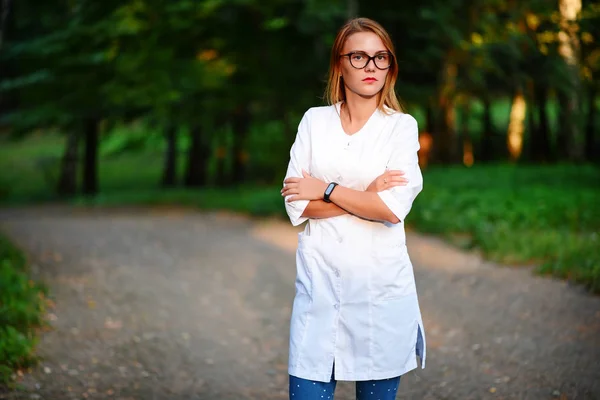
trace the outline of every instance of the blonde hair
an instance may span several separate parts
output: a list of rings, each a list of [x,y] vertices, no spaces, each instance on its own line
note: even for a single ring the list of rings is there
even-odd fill
[[[330,106],[339,102],[345,102],[346,98],[343,80],[341,73],[340,55],[347,38],[351,35],[358,32],[371,32],[376,34],[380,38],[387,49],[392,55],[392,63],[389,69],[383,88],[379,93],[378,108],[382,111],[387,113],[386,106],[396,111],[403,111],[395,92],[395,86],[398,74],[398,67],[394,47],[391,38],[385,29],[378,23],[373,20],[366,18],[357,18],[349,20],[339,31],[332,47],[330,62],[328,81],[324,97]]]

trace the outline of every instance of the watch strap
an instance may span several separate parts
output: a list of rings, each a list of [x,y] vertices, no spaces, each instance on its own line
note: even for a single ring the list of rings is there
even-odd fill
[[[331,182],[327,187],[324,193],[323,200],[328,203],[331,203],[330,196],[333,191],[338,184],[339,183],[333,182]]]

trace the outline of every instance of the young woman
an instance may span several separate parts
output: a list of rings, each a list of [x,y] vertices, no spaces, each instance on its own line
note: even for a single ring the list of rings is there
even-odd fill
[[[332,399],[337,380],[356,381],[357,399],[395,399],[401,375],[417,367],[417,355],[425,367],[425,338],[412,265],[407,252],[404,227],[404,220],[422,187],[422,177],[418,164],[417,152],[419,148],[417,123],[413,117],[401,111],[394,89],[398,71],[393,45],[387,32],[375,21],[359,18],[347,22],[338,33],[332,49],[327,96],[330,106],[309,108],[301,120],[281,193],[285,198],[286,211],[294,227],[309,220],[298,240],[296,290],[290,326],[289,378],[290,400]]]

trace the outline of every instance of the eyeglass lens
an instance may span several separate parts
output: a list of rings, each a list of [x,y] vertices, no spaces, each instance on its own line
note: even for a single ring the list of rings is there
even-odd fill
[[[370,60],[369,55],[363,52],[355,52],[349,56],[350,60],[352,66],[356,68],[363,68],[367,65]],[[377,68],[381,69],[385,69],[389,67],[391,63],[391,56],[387,53],[377,53],[373,59]]]

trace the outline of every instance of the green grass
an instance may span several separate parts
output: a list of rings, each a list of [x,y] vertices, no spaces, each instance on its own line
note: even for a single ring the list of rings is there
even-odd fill
[[[407,221],[410,226],[420,231],[439,235],[464,248],[478,249],[489,259],[508,264],[536,264],[540,273],[547,273],[583,284],[594,292],[600,293],[600,183],[600,171],[597,167],[569,165],[543,166],[503,165],[461,167],[433,167],[425,171],[425,188],[416,201]],[[210,210],[225,209],[262,216],[271,215],[286,217],[277,187],[253,185],[230,189],[207,188],[199,190],[173,189],[166,190],[159,187],[163,159],[161,153],[154,150],[101,157],[99,173],[101,193],[93,199],[77,198],[72,200],[74,204],[111,206],[130,204],[157,205],[177,204]],[[36,158],[57,157],[61,144],[56,138],[42,138],[0,146],[0,197],[3,204],[17,204],[53,200],[53,185],[41,178],[40,169],[34,166]]]
[[[0,235],[0,384],[10,384],[13,380],[13,374],[15,370],[26,368],[35,364],[39,360],[35,354],[35,347],[37,343],[37,333],[40,327],[44,326],[43,316],[45,307],[45,297],[47,290],[43,285],[31,281],[28,275],[26,260],[22,252],[18,249],[4,237]]]
[[[441,235],[463,247],[480,249],[489,259],[508,264],[537,264],[539,273],[549,273],[587,286],[592,291],[600,294],[600,169],[590,166],[521,166],[497,165],[471,168],[457,167],[431,169],[425,173],[425,189],[415,203],[408,220],[413,225],[420,231]]]

